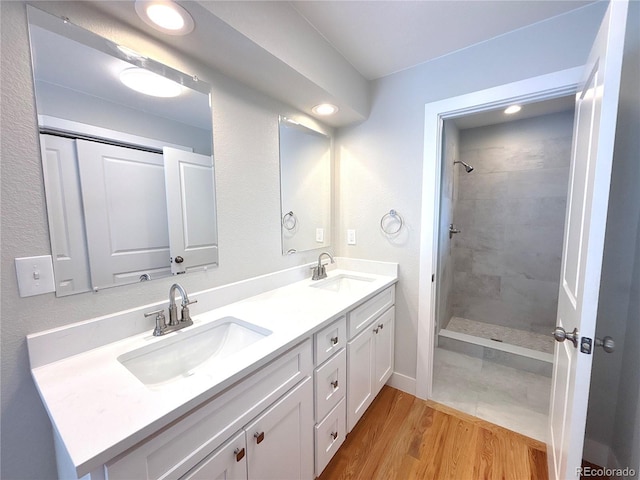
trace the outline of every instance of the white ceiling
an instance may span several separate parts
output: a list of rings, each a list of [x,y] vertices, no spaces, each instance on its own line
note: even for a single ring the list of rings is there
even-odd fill
[[[339,52],[367,79],[376,79],[411,67],[450,53],[593,3],[593,1],[571,0],[485,0],[465,1],[445,0],[401,1],[295,1],[290,4]]]

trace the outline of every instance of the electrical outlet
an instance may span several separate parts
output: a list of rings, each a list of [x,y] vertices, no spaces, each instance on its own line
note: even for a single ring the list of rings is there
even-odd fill
[[[347,230],[347,244],[350,245],[356,245],[356,230],[352,229],[348,229],[350,230]]]
[[[52,259],[51,255],[45,255],[43,256],[15,258],[16,271],[18,282],[19,296],[25,297],[53,292],[55,291],[55,286]]]

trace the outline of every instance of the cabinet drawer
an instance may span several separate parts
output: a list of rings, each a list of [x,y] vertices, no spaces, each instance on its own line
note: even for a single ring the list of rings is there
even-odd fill
[[[330,410],[345,396],[346,388],[346,349],[342,350],[319,368],[316,369],[314,374],[316,398],[315,399],[316,411],[316,421],[321,421]]]
[[[345,440],[346,432],[346,405],[344,397],[322,422],[315,427],[316,465],[316,476],[319,476]]]
[[[154,435],[151,439],[129,450],[106,465],[106,472],[109,480],[176,479],[185,474],[253,418],[299,382],[313,373],[311,340],[306,340],[224,392]]]
[[[348,331],[349,339],[353,338],[361,331],[378,315],[383,312],[389,307],[395,303],[395,286],[391,286],[355,309],[348,313]]]
[[[333,323],[319,332],[315,334],[314,338],[315,358],[315,365],[319,366],[335,353],[346,346],[347,337],[346,332],[346,318],[343,316]]]

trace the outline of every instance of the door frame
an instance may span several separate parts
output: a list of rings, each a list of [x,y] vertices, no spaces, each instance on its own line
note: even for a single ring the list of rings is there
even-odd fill
[[[503,85],[437,101],[425,105],[425,121],[421,217],[420,258],[418,302],[418,332],[415,395],[420,398],[427,399],[432,398],[433,358],[435,350],[436,306],[436,290],[437,278],[433,282],[437,271],[437,249],[439,233],[440,188],[442,172],[443,136],[443,124],[444,120],[508,106],[515,103],[524,104],[575,94],[581,81],[582,66],[580,66]]]

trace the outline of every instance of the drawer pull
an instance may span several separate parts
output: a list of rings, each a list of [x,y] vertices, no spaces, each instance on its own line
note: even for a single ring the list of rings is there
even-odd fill
[[[378,325],[379,330],[380,329],[383,329],[384,327],[384,323],[383,325],[382,323]]]
[[[331,434],[330,434],[334,441],[335,439],[336,441],[338,434],[337,430],[336,432],[331,432]]]
[[[331,342],[333,345],[337,345],[339,340],[337,336],[331,338]]]
[[[331,382],[331,384],[335,390],[338,386],[338,380],[335,380]]]
[[[259,444],[264,440],[264,432],[257,432],[253,434],[256,439],[256,443]]]
[[[239,462],[244,458],[245,454],[245,450],[244,448],[240,449],[241,448],[236,448],[234,451],[234,453],[236,457],[236,461]]]
[[[373,332],[376,334],[378,334],[379,330],[379,328],[375,328],[374,330],[373,328]]]

